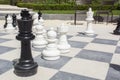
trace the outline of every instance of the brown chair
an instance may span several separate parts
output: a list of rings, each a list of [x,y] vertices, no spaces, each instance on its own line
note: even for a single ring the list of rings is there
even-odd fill
[[[74,23],[76,26],[77,14],[86,14],[87,10],[78,10],[78,5],[82,5],[81,4],[80,0],[75,0],[75,8],[74,19]],[[92,0],[84,0],[83,4],[88,6],[89,8],[91,3],[92,5]]]
[[[113,21],[113,12],[112,11],[114,7],[114,3],[117,1],[114,0],[103,0],[101,3],[101,5],[97,11],[96,10],[96,15],[94,16],[96,16],[95,20],[95,24],[97,20],[99,23],[99,19],[98,19],[101,15],[102,14],[108,15],[107,16],[107,24],[108,22],[110,14],[111,16],[111,21]],[[104,10],[100,9],[104,6],[109,6],[111,7],[107,10]]]

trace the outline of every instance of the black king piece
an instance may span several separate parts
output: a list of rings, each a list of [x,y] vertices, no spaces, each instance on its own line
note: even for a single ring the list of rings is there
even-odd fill
[[[22,10],[21,13],[21,19],[17,20],[19,29],[19,33],[16,37],[16,39],[21,41],[21,54],[20,58],[14,65],[14,70],[15,68],[14,72],[16,75],[24,77],[25,76],[29,76],[33,75],[37,73],[37,69],[38,65],[36,62],[35,63],[32,57],[31,50],[31,44],[30,40],[32,40],[36,37],[32,34],[32,28],[33,20],[30,14],[29,15],[29,10],[28,12],[25,8],[25,10]]]
[[[118,18],[117,25],[116,29],[113,31],[115,35],[120,35],[120,18]]]

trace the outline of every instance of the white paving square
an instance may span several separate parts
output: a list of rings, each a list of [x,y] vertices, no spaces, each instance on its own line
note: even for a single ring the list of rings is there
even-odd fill
[[[75,58],[73,59],[67,63],[64,67],[61,68],[61,71],[63,71],[67,72],[81,75],[90,77],[95,78],[100,80],[104,80],[107,74],[108,68],[109,68],[109,64],[95,61],[91,61],[83,59],[79,59]]]
[[[93,43],[89,43],[84,49],[92,50],[105,52],[114,53],[114,52],[116,48],[116,46],[109,45],[101,44]]]

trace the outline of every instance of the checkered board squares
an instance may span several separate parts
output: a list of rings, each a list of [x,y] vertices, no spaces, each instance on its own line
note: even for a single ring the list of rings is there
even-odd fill
[[[96,80],[96,79],[83,76],[70,73],[61,71],[58,72],[58,73],[53,76],[50,80],[75,80],[73,79],[78,80]]]
[[[35,61],[37,62],[39,66],[41,66],[49,68],[58,69],[58,70],[68,62],[71,58],[69,57],[61,56],[61,58],[57,60],[53,61],[47,61],[41,58],[41,56],[37,56],[36,58],[35,56]]]
[[[5,60],[0,59],[0,74],[2,74],[7,71],[11,69],[12,67],[12,62]]]
[[[116,46],[118,47],[116,48],[115,53],[119,53],[120,55],[120,46]]]
[[[80,51],[79,54],[76,55],[77,58],[81,58],[86,59],[98,61],[110,63],[111,59],[112,59],[112,55],[114,54],[110,53],[109,53],[97,51],[87,50],[84,49]],[[99,56],[98,57],[98,55],[99,55]]]
[[[120,80],[120,75],[119,77],[120,71],[120,66],[118,65],[110,64],[110,65],[106,79],[107,80]]]
[[[91,42],[95,43],[104,44],[113,45],[117,45],[118,41],[114,40],[102,39],[96,38]]]
[[[89,76],[89,77],[97,79],[104,80],[106,75],[107,75],[107,73],[109,66],[107,63],[103,63],[101,62],[88,60],[82,59],[73,58],[73,59],[68,62],[65,66],[60,69],[60,70],[65,72],[72,73],[85,76]]]
[[[20,77],[15,75],[14,72],[13,63],[12,61],[19,58],[20,56],[20,41],[16,40],[15,38],[17,34],[12,34],[0,33],[0,80],[120,80],[120,76],[119,78],[120,73],[119,68],[120,70],[120,37],[115,35],[109,34],[111,35],[105,35],[105,37],[102,35],[96,34],[92,36],[88,36],[82,33],[74,33],[74,35],[70,34],[66,37],[68,37],[68,41],[71,46],[70,53],[65,54],[61,54],[61,58],[57,60],[53,61],[49,61],[45,60],[41,57],[41,53],[43,49],[37,49],[32,47],[32,54],[35,62],[37,62],[39,66],[38,65],[38,70],[37,74],[29,77]]]

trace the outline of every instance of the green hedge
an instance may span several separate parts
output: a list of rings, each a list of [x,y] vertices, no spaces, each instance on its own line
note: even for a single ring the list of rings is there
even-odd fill
[[[9,4],[10,2],[10,0],[0,0],[0,4]]]
[[[26,3],[18,3],[17,6],[21,7],[25,7],[36,10],[74,10],[75,8],[75,6],[70,4],[40,4]],[[109,6],[102,6],[102,7],[99,5],[91,5],[93,9],[94,10],[98,10],[100,8],[103,10],[109,9],[111,7]],[[79,5],[76,7],[80,10],[84,10],[88,9],[88,6],[86,5]],[[117,5],[112,9],[116,10],[117,9]]]
[[[43,10],[73,10],[74,8],[74,6],[69,4],[39,4],[25,3],[18,3],[17,6],[21,7],[25,7],[30,8],[36,10],[40,10],[38,9]]]

